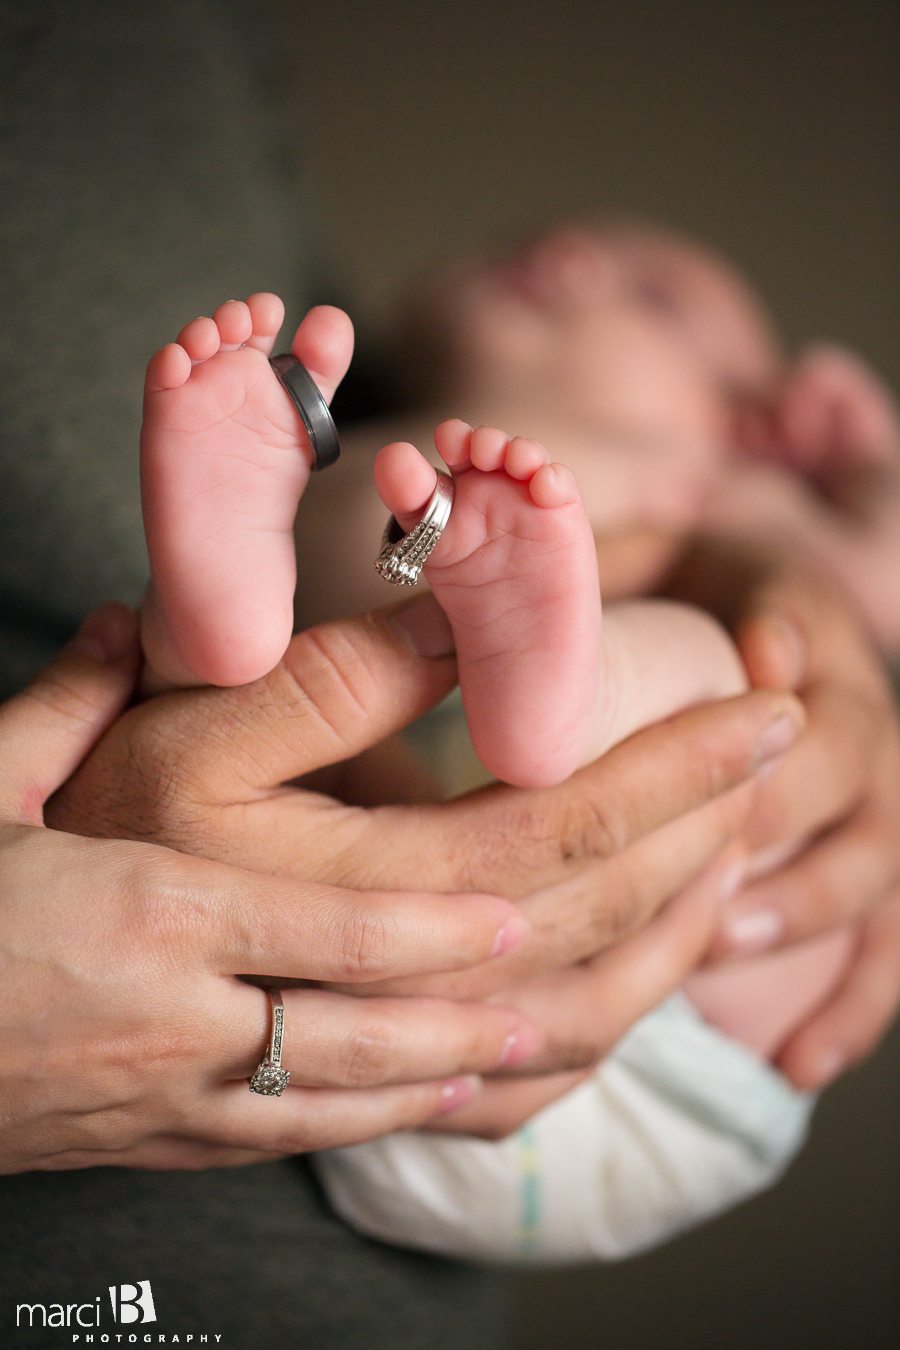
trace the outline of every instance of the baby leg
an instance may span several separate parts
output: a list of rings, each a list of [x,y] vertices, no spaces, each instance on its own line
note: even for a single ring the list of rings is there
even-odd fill
[[[689,978],[683,989],[705,1020],[767,1059],[773,1058],[792,1032],[800,1027],[840,987],[858,943],[854,928],[843,928],[778,952],[704,969]]]
[[[244,303],[231,301],[218,308],[213,319],[198,318],[152,358],[147,371],[141,444],[142,494],[152,580],[142,611],[142,638],[150,670],[163,683],[237,685],[259,678],[278,663],[291,637],[295,570],[292,523],[310,471],[311,452],[303,423],[268,362],[285,310],[275,295],[257,294]],[[328,400],[345,372],[352,352],[352,326],[343,312],[324,305],[309,312],[295,335],[292,347]]]

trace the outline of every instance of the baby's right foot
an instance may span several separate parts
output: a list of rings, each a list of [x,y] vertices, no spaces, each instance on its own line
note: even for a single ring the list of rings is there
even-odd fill
[[[142,611],[142,640],[151,671],[165,683],[239,685],[263,676],[279,662],[292,636],[295,577],[293,520],[310,472],[311,450],[302,421],[268,361],[285,312],[278,297],[264,293],[220,306],[213,319],[198,318],[152,358],[147,371],[141,444],[142,492],[152,580]],[[344,312],[323,305],[309,312],[295,335],[292,347],[329,402],[349,363],[353,340],[351,323]]]
[[[463,422],[448,421],[436,429],[435,445],[454,477],[455,497],[450,519],[424,571],[453,628],[459,665],[459,678],[473,744],[485,768],[507,782],[523,786],[544,786],[563,780],[583,761],[596,732],[601,653],[600,636],[601,609],[596,553],[591,529],[575,478],[537,443],[484,427],[474,431]],[[381,450],[374,466],[379,493],[404,530],[411,529],[435,487],[436,472],[411,444],[395,443]]]

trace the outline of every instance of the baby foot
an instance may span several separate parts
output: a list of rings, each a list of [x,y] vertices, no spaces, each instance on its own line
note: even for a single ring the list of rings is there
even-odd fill
[[[297,506],[309,476],[312,454],[302,421],[267,361],[285,313],[281,300],[263,292],[243,302],[228,301],[210,318],[197,318],[150,360],[146,377],[141,448],[143,510],[153,579],[142,611],[142,639],[150,667],[164,682],[243,685],[265,674],[278,663],[292,636],[295,569],[293,526]],[[322,305],[309,312],[295,335],[292,351],[310,371],[328,401],[346,370],[352,350],[352,326],[344,312]]]
[[[435,445],[454,478],[455,494],[450,520],[423,570],[453,629],[459,665],[459,679],[473,745],[484,766],[507,783],[540,787],[563,780],[582,762],[595,733],[601,658],[600,629],[601,608],[596,553],[587,514],[573,473],[550,459],[542,445],[485,426],[475,430],[455,419],[436,428]],[[404,530],[412,528],[435,487],[436,471],[411,444],[395,442],[380,451],[375,464],[376,487]]]

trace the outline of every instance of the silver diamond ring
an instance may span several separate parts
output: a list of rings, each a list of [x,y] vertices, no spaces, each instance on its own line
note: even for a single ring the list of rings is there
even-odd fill
[[[424,564],[438,542],[450,517],[454,495],[454,483],[450,475],[438,470],[436,486],[420,521],[409,533],[403,534],[394,516],[390,517],[384,532],[381,551],[374,564],[375,568],[384,579],[395,585],[416,585]]]
[[[281,1059],[284,1019],[284,1007],[280,991],[273,989],[266,990],[271,1005],[272,1017],[271,1033],[268,1048],[265,1056],[250,1080],[249,1091],[264,1095],[280,1096],[290,1080],[290,1072],[281,1067]]]

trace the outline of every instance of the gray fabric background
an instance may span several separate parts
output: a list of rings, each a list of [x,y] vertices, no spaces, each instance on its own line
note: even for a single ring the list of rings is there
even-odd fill
[[[248,54],[270,92],[275,73],[255,59],[263,55],[258,11],[200,0],[29,2],[0,5],[3,103],[0,156],[0,691],[13,691],[41,664],[91,607],[105,598],[138,599],[146,571],[139,506],[137,450],[143,371],[150,351],[175,337],[183,323],[226,299],[264,288],[281,292],[295,312],[302,298],[303,222],[273,115],[247,71]],[[159,1318],[154,1333],[219,1332],[234,1350],[269,1350],[296,1345],[324,1350],[452,1350],[462,1345],[488,1350],[497,1344],[504,1283],[475,1271],[362,1240],[341,1225],[324,1207],[304,1162],[291,1161],[228,1172],[158,1173],[109,1169],[0,1178],[0,1345],[51,1347],[71,1343],[71,1331],[16,1331],[17,1303],[90,1302],[110,1285],[151,1279]]]

